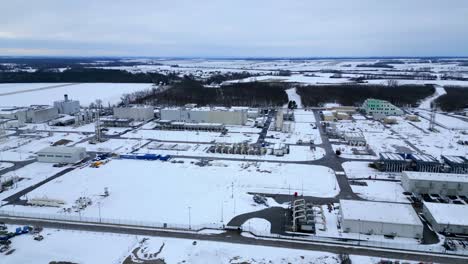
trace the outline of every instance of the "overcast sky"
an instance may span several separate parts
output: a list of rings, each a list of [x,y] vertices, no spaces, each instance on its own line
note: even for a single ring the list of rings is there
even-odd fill
[[[275,0],[177,0],[81,0],[73,1],[53,0],[29,1],[17,0],[2,0],[0,7],[0,55],[59,55],[82,56],[162,56],[229,57],[290,57],[387,56],[468,56],[468,1],[464,0],[302,0],[279,1]]]

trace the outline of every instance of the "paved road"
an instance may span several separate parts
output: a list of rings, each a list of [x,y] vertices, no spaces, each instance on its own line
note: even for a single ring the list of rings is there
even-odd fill
[[[201,240],[228,243],[250,245],[267,246],[274,247],[328,252],[338,254],[346,253],[352,255],[374,256],[375,257],[419,261],[443,263],[464,264],[468,262],[468,257],[462,256],[443,254],[434,254],[409,250],[410,249],[391,250],[374,246],[350,246],[350,244],[343,241],[333,241],[325,242],[298,240],[264,239],[259,237],[255,238],[245,237],[240,235],[234,231],[228,231],[222,234],[212,235],[184,232],[178,232],[119,225],[102,225],[98,223],[94,224],[51,221],[46,221],[38,219],[16,219],[0,216],[0,221],[11,224],[40,226],[50,228],[113,233],[176,238],[195,240]]]
[[[26,93],[36,91],[52,89],[68,86],[80,84],[78,83],[71,83],[67,84],[64,84],[48,86],[37,88],[28,89],[16,91],[10,92],[0,93],[0,96],[4,96],[16,94]]]
[[[31,160],[20,161],[16,161],[0,160],[0,162],[4,162],[13,163],[14,165],[8,168],[6,168],[0,171],[0,176],[9,172],[17,170],[23,167],[33,163],[37,160],[35,159],[29,159]]]

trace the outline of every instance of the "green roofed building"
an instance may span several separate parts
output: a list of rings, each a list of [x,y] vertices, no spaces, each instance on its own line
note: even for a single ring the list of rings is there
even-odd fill
[[[384,100],[374,99],[370,98],[365,100],[361,108],[366,114],[371,115],[383,115],[387,116],[396,115],[403,115],[403,111],[389,102]]]

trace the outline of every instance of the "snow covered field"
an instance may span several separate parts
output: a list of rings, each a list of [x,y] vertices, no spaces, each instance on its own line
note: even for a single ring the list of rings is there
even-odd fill
[[[149,89],[152,87],[152,84],[128,83],[82,83],[47,89],[40,90],[39,88],[60,85],[56,83],[46,83],[42,84],[32,83],[24,83],[20,84],[0,84],[0,105],[7,106],[27,106],[35,104],[53,105],[53,101],[62,100],[64,94],[68,94],[69,98],[75,100],[79,100],[82,106],[86,106],[98,99],[102,99],[102,104],[106,106],[109,104],[113,105],[119,102],[122,95],[128,93]],[[10,94],[2,95],[2,93],[10,93],[16,91],[20,93],[15,94]],[[25,91],[29,89],[32,91]]]
[[[16,250],[10,255],[0,254],[0,262],[4,264],[47,263],[54,261],[60,261],[87,264],[97,264],[112,263],[121,264],[127,258],[132,256],[140,260],[162,259],[166,263],[186,263],[195,264],[218,263],[247,263],[256,264],[269,263],[273,264],[304,263],[339,264],[337,255],[326,252],[257,246],[206,241],[198,241],[194,246],[191,240],[171,238],[149,237],[103,233],[49,229],[47,228],[40,233],[45,237],[42,241],[35,241],[31,235],[22,235],[12,239],[12,248]],[[351,256],[352,260],[359,259],[359,263],[368,264],[377,262],[377,258]],[[94,252],[99,249],[99,254],[88,254],[84,252]],[[148,255],[156,253],[162,251],[151,259]],[[13,230],[14,226],[8,226]]]
[[[392,129],[399,133],[403,137],[416,146],[420,150],[437,158],[442,154],[449,155],[457,155],[466,156],[468,153],[468,147],[457,143],[458,140],[468,140],[468,135],[462,134],[462,131],[456,130],[450,130],[437,126],[438,132],[432,132],[428,130],[429,126],[429,121],[420,117],[420,122],[410,122],[401,117],[396,117],[398,124],[392,125]],[[461,122],[465,122],[460,120],[459,120]]]
[[[378,156],[380,152],[414,152],[415,150],[409,145],[398,135],[386,128],[380,123],[376,121],[370,120],[357,120],[355,121],[341,121],[337,123],[337,128],[342,131],[350,131],[348,132],[360,131],[363,133],[367,143],[370,147]]]
[[[401,177],[401,173],[381,172],[375,169],[369,167],[369,162],[357,161],[349,161],[342,164],[344,170],[346,174],[349,179],[358,178],[369,178],[375,179],[373,178],[380,179],[398,179]]]
[[[361,197],[367,200],[378,201],[392,202],[407,203],[411,203],[403,194],[404,190],[399,182],[387,181],[368,180],[360,181],[367,184],[367,186],[351,185],[353,191]]]
[[[333,197],[339,192],[334,173],[331,169],[322,166],[270,163],[212,162],[212,166],[201,167],[190,163],[187,159],[183,165],[157,161],[113,160],[97,169],[88,167],[75,170],[42,186],[28,194],[28,198],[45,197],[64,200],[68,208],[81,196],[89,197],[95,202],[81,213],[82,216],[99,217],[99,203],[102,218],[122,219],[188,225],[188,208],[191,207],[191,224],[220,224],[222,215],[225,224],[234,216],[243,213],[259,210],[265,208],[254,203],[251,196],[246,192],[254,192],[278,194],[289,194],[295,192],[306,195],[322,197]],[[5,206],[4,209],[22,212],[31,212],[61,214],[61,209],[18,206]],[[109,188],[110,196],[106,198],[101,197],[105,187]],[[272,200],[270,206],[276,205]]]

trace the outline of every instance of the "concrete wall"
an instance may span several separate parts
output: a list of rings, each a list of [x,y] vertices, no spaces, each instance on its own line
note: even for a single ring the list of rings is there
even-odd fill
[[[132,119],[136,121],[146,121],[151,119],[154,118],[154,108],[152,107],[147,106],[141,107],[115,107],[113,110],[113,114],[115,118],[130,119]]]

